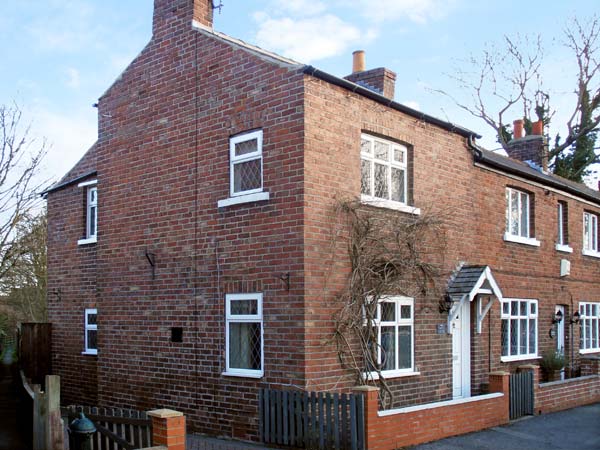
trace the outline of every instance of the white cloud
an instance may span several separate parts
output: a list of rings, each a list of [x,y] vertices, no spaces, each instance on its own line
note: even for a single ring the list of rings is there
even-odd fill
[[[277,14],[290,14],[298,16],[311,16],[323,13],[327,8],[323,2],[316,0],[273,0],[271,3],[272,7]]]
[[[339,4],[345,6],[350,6],[358,10],[364,17],[375,22],[381,22],[405,19],[418,23],[424,23],[444,17],[456,5],[456,0],[379,0],[376,2],[369,0],[345,0]]]
[[[309,62],[341,54],[350,46],[373,38],[373,33],[363,35],[359,29],[351,24],[345,22],[338,17],[330,14],[306,18],[296,19],[288,17],[272,18],[264,13],[258,13],[254,16],[259,26],[256,36],[258,45],[281,53],[285,56],[304,62]]]
[[[418,102],[413,100],[406,100],[408,101],[403,101],[401,102],[402,104],[418,111],[420,111],[420,106]]]
[[[97,137],[97,126],[94,112],[80,111],[69,111],[65,113],[54,111],[39,105],[26,114],[31,120],[30,136],[40,143],[45,140],[49,149],[46,157],[43,162],[43,171],[40,176],[42,180],[50,179],[55,182],[68,172],[95,141]]]
[[[80,87],[80,74],[78,70],[74,68],[67,68],[65,71],[67,78],[66,85],[72,89],[76,89]]]

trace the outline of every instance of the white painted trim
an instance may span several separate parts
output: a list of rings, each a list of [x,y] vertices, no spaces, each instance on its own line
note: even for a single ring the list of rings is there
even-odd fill
[[[97,350],[89,349],[89,350],[81,352],[82,355],[96,355],[98,354]]]
[[[540,241],[534,238],[528,238],[520,236],[516,236],[505,232],[503,237],[504,241],[508,242],[512,242],[526,245],[538,247],[541,245]]]
[[[581,354],[587,354],[596,353],[600,353],[600,348],[595,348],[597,349],[580,349],[579,352]]]
[[[86,238],[78,240],[77,243],[78,245],[82,245],[93,244],[97,243],[97,236],[95,236],[91,238]]]
[[[571,199],[576,200],[591,206],[598,208],[600,207],[599,203],[595,203],[578,196],[569,193],[546,185],[541,183],[534,182],[525,178],[510,174],[503,171],[491,168],[479,162],[475,162],[474,166],[500,175],[508,178],[522,182],[526,184],[550,191],[551,192],[559,194]]]
[[[376,198],[361,193],[361,202],[370,206],[381,208],[393,209],[398,211],[416,215],[421,215],[421,209],[412,206],[390,200]]]
[[[263,139],[263,132],[262,129],[242,133],[231,137],[230,136],[229,142],[230,162],[229,166],[230,176],[230,197],[245,196],[251,194],[263,192],[263,159],[262,155]],[[260,187],[243,191],[235,192],[235,173],[234,168],[236,164],[242,164],[248,162],[255,161],[260,159]],[[235,156],[235,148],[236,144],[252,140],[256,140],[256,151],[239,156]]]
[[[229,370],[231,371],[226,371],[221,373],[221,375],[226,376],[234,377],[247,378],[253,378],[258,379],[262,378],[265,374],[261,371],[260,373],[253,371],[244,372],[240,371],[233,371]]]
[[[504,393],[492,393],[478,396],[451,400],[408,407],[388,410],[380,411],[377,413],[379,417],[384,417],[393,415],[410,413],[420,411],[457,405],[467,403],[482,401],[503,397]]]
[[[217,203],[218,208],[247,203],[260,201],[264,201],[269,200],[270,196],[269,192],[260,192],[258,193],[250,194],[227,198],[228,199],[219,200]]]
[[[558,244],[555,244],[555,249],[558,251],[567,253],[571,253],[573,252],[573,248],[568,245],[560,244],[556,243]]]
[[[588,256],[596,258],[600,258],[600,252],[592,250],[584,249],[583,248],[582,253],[584,256]]]
[[[96,321],[98,316],[97,308],[86,308],[84,311],[84,350],[82,354],[96,355],[98,353],[98,349],[88,348],[88,331],[93,330],[97,331],[98,329],[97,324],[88,324],[88,316],[92,314],[96,314]]]
[[[385,380],[396,378],[416,376],[422,375],[420,371],[409,371],[393,370],[391,371],[382,371],[382,374]],[[379,380],[379,374],[376,372],[370,372],[363,375],[363,379],[368,380]]]
[[[85,187],[95,185],[97,184],[97,180],[92,180],[88,181],[82,182],[77,185],[79,187]]]
[[[520,361],[538,359],[542,359],[536,354],[534,355],[525,355],[505,356],[501,356],[501,362],[509,362]],[[536,339],[536,348],[538,343]],[[539,340],[539,335],[538,338]]]

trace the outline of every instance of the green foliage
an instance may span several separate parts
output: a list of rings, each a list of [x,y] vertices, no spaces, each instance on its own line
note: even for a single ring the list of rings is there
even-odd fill
[[[566,361],[564,354],[560,352],[556,351],[551,352],[546,352],[544,353],[540,364],[542,369],[546,371],[554,371],[564,369]]]

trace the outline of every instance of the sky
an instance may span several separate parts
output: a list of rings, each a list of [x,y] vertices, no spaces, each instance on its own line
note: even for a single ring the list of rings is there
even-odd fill
[[[543,68],[544,88],[550,91],[555,124],[563,123],[572,112],[575,73],[571,54],[564,46],[564,29],[573,16],[583,21],[600,12],[599,0],[531,0],[527,1],[447,0],[221,0],[223,7],[215,13],[214,25],[217,30],[341,77],[351,73],[352,51],[359,49],[366,51],[367,68],[386,67],[397,73],[396,101],[483,134],[480,143],[488,148],[497,148],[493,132],[483,123],[464,112],[435,90],[450,91],[462,99],[451,76],[472,57],[478,57],[486,46],[501,46],[503,36],[542,36],[545,48]],[[41,176],[50,181],[59,180],[79,159],[97,138],[97,110],[92,106],[151,38],[153,0],[2,0],[0,4],[0,104],[18,103],[24,113],[24,121],[31,126],[30,136],[41,142],[44,138],[50,146]]]

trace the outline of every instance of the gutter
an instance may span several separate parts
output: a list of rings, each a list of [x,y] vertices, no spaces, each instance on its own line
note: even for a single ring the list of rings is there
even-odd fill
[[[472,136],[469,136],[467,144],[470,150],[472,150],[475,162],[498,169],[502,172],[518,176],[541,184],[550,187],[566,192],[591,202],[597,205],[600,204],[600,198],[577,188],[561,181],[560,179],[531,170],[522,170],[518,168],[508,166],[486,156],[482,149],[475,143]]]
[[[97,170],[93,170],[77,177],[63,182],[47,189],[39,194],[40,196],[45,198],[48,194],[67,187],[89,177],[93,176],[97,174]]]
[[[477,133],[462,127],[418,111],[406,106],[357,84],[322,71],[310,65],[305,65],[302,70],[302,73],[309,75],[356,93],[396,110],[426,122],[468,138],[482,138]]]

